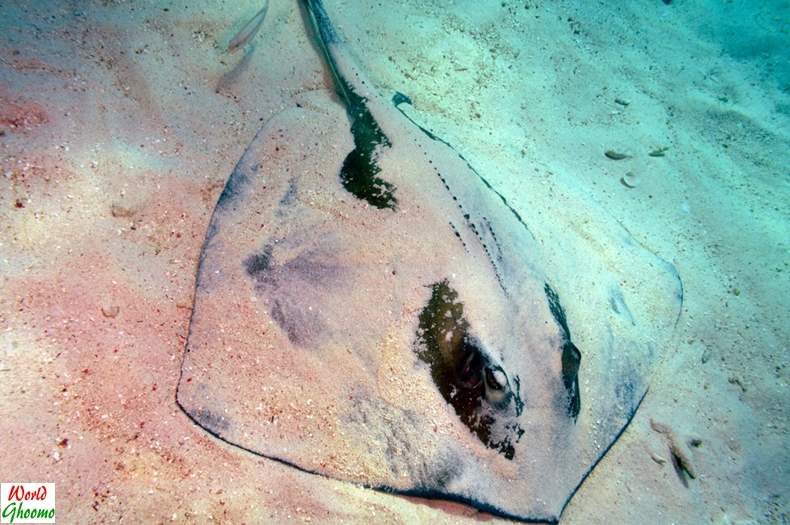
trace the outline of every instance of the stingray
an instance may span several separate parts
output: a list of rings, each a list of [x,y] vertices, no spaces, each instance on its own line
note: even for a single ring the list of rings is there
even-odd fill
[[[308,93],[261,128],[230,175],[213,213],[199,260],[193,309],[176,402],[197,425],[227,443],[307,472],[394,493],[458,501],[498,515],[521,520],[555,522],[580,485],[629,424],[647,390],[649,380],[678,316],[683,288],[673,266],[644,247],[617,224],[580,227],[556,209],[517,209],[448,143],[421,124],[406,95],[382,96],[366,77],[319,0],[305,0],[305,13],[336,90]]]

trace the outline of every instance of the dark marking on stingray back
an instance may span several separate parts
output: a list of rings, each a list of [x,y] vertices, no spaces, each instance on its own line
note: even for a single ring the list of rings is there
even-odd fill
[[[321,327],[316,319],[297,307],[280,301],[275,299],[271,307],[270,312],[272,318],[284,333],[290,342],[298,346],[305,346],[320,332]]]
[[[560,327],[563,335],[561,362],[562,372],[562,380],[568,396],[567,405],[567,414],[576,421],[581,406],[580,393],[578,383],[578,375],[581,358],[581,354],[577,347],[572,343],[565,313],[560,303],[556,291],[546,282],[544,289],[548,302],[549,308],[555,320]]]
[[[408,96],[404,94],[399,92],[395,92],[392,98],[392,102],[396,107],[402,103],[406,103],[412,106],[412,101]]]
[[[497,252],[496,257],[497,261],[502,261],[504,251],[491,222],[487,217],[483,217],[483,221],[492,239]]]
[[[295,178],[291,178],[288,182],[288,187],[278,203],[279,207],[277,211],[280,213],[282,213],[281,207],[286,207],[291,205],[295,202],[297,193],[297,184]]]
[[[446,191],[449,193],[464,219],[466,225],[469,229],[476,237],[480,246],[488,259],[495,274],[498,284],[505,294],[508,295],[508,291],[506,287],[499,268],[496,262],[492,256],[486,243],[476,225],[472,219],[470,214],[466,209],[463,204],[452,191],[446,179],[434,165],[433,168],[434,172],[440,180]],[[463,244],[465,251],[468,251],[465,243],[453,224],[450,224],[455,234]]]
[[[497,418],[503,419],[501,412],[514,402],[517,408],[523,406],[516,388],[515,395],[506,381],[504,371],[499,367],[491,363],[482,348],[482,344],[469,334],[469,325],[463,314],[463,304],[459,301],[457,292],[450,287],[446,280],[432,285],[432,293],[428,303],[420,314],[416,350],[418,357],[430,367],[432,379],[447,402],[451,404],[462,422],[488,447],[498,451],[508,459],[513,459],[515,455],[514,443],[518,441],[524,432],[517,422],[498,422]],[[494,395],[501,394],[501,398],[494,402],[490,401],[492,388]]]
[[[458,230],[455,226],[451,220],[448,224],[449,224],[454,234],[461,244],[464,250],[464,251],[468,253],[468,248],[466,244]]]
[[[346,107],[351,123],[351,130],[355,147],[347,156],[341,169],[340,178],[344,188],[358,198],[366,201],[371,205],[381,209],[395,209],[397,202],[394,194],[395,186],[379,177],[380,168],[375,157],[377,148],[381,146],[390,147],[390,143],[367,108],[365,99],[354,93],[352,89],[347,87],[348,99]]]
[[[317,301],[333,287],[343,275],[343,269],[329,254],[315,249],[305,249],[296,254],[285,255],[285,260],[277,260],[277,245],[268,242],[262,249],[251,254],[244,259],[242,264],[247,274],[253,282],[256,294],[262,298],[269,307],[271,317],[293,344],[304,347],[314,342],[325,329],[325,324],[320,313],[320,309],[311,309],[311,304]]]
[[[397,201],[394,195],[395,186],[379,177],[380,170],[376,157],[377,148],[392,146],[367,107],[367,99],[357,93],[347,79],[340,74],[330,46],[335,46],[341,42],[320,0],[307,0],[306,3],[320,41],[320,46],[335,83],[336,91],[343,101],[351,126],[350,130],[354,141],[354,148],[345,159],[339,175],[344,188],[358,198],[379,209],[396,209]]]
[[[251,254],[244,262],[247,273],[253,278],[260,279],[266,271],[270,269],[271,265],[272,251],[272,247],[268,245],[263,248],[262,252]]]

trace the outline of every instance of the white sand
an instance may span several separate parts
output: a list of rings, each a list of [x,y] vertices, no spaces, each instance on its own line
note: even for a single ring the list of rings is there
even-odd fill
[[[2,2],[0,11],[0,161],[0,349],[0,475],[3,481],[56,481],[59,518],[65,523],[109,521],[288,522],[298,519],[369,522],[456,521],[475,512],[453,505],[425,504],[307,475],[221,445],[191,425],[173,403],[173,391],[188,321],[195,264],[211,209],[227,176],[262,120],[291,105],[295,93],[328,87],[326,77],[294,3],[273,0],[254,52],[236,74],[223,77],[242,56],[223,54],[222,47],[257,9],[255,2],[111,2],[69,3]],[[787,3],[660,2],[491,2],[489,8],[470,0],[432,5],[409,0],[386,8],[374,2],[328,2],[333,16],[384,94],[396,89],[411,96],[418,117],[462,152],[517,207],[555,209],[583,195],[596,202],[647,246],[675,264],[685,282],[685,311],[636,419],[567,507],[562,523],[788,523],[790,464],[788,453],[788,265],[790,133]],[[702,444],[688,449],[697,477],[684,486],[669,462],[660,466],[650,455],[669,460],[668,443],[650,427],[651,418],[671,427],[682,444],[697,437]],[[602,155],[610,148],[633,156],[617,162]],[[639,184],[631,190],[619,181],[629,171]],[[647,156],[658,147],[669,147],[664,157]]]

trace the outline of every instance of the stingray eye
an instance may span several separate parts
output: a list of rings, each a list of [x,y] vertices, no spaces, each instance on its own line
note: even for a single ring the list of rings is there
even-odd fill
[[[506,383],[506,377],[504,373],[500,370],[493,370],[487,366],[485,369],[485,376],[487,387],[494,390],[504,390]]]
[[[480,352],[474,344],[465,339],[463,343],[461,354],[460,366],[457,372],[458,381],[462,387],[469,389],[473,389],[479,386],[483,379],[482,376],[483,360]]]
[[[495,405],[499,405],[508,400],[508,385],[507,376],[501,368],[497,368],[485,367],[484,372],[484,377],[486,392],[486,397],[489,402]]]

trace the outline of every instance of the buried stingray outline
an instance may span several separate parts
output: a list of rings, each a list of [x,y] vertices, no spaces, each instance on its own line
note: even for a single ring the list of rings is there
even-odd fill
[[[669,301],[663,309],[639,308],[639,298],[622,291],[612,255],[589,262],[589,272],[608,282],[591,289],[572,283],[578,269],[544,248],[521,214],[447,143],[417,123],[400,107],[409,99],[397,94],[390,103],[375,93],[353,61],[319,0],[303,1],[345,112],[323,93],[269,120],[256,136],[230,176],[214,210],[199,261],[194,305],[176,396],[177,403],[192,421],[214,436],[241,449],[308,472],[400,494],[459,501],[491,513],[524,521],[555,522],[586,477],[628,426],[647,390],[647,380],[658,356],[656,338],[639,332],[653,325],[671,329],[652,318],[675,318],[683,288],[673,267],[619,231],[615,253],[637,259],[645,275],[636,291],[651,290]],[[569,246],[581,246],[568,231],[559,230]]]

